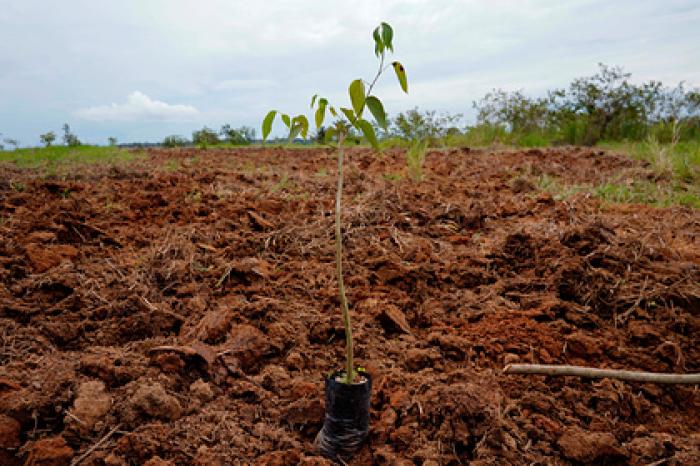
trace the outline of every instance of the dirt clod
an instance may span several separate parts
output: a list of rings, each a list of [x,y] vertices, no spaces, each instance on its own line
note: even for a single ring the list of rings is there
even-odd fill
[[[101,421],[110,409],[112,402],[111,396],[105,392],[105,386],[103,382],[99,381],[89,381],[81,384],[77,391],[77,396],[74,402],[71,412],[72,416],[67,416],[65,422],[68,424],[76,424],[76,428],[83,434],[89,434],[95,427],[98,422]]]
[[[201,379],[199,379],[190,385],[190,391],[191,395],[197,399],[202,402],[206,402],[211,400],[214,396],[213,390],[209,384]]]
[[[73,451],[66,443],[65,439],[60,436],[55,437],[51,437],[39,440],[34,443],[29,450],[29,453],[25,463],[26,466],[65,466],[69,465],[74,455]]]
[[[20,438],[21,426],[19,422],[13,418],[5,415],[0,415],[0,449],[5,449],[16,448],[21,445]]]
[[[440,354],[433,349],[427,349],[411,348],[406,352],[405,359],[405,364],[407,369],[413,371],[418,371],[427,367],[431,367],[434,362],[440,360]]]
[[[132,405],[148,415],[157,418],[170,421],[178,419],[181,415],[182,410],[179,401],[173,396],[168,394],[160,383],[141,385],[131,399]]]
[[[381,316],[382,325],[389,331],[397,331],[409,334],[411,333],[411,329],[403,312],[396,306],[390,304],[386,304],[382,313]]]
[[[196,325],[192,327],[188,326],[184,327],[182,333],[185,338],[190,339],[194,339],[209,343],[217,343],[224,339],[230,328],[234,313],[233,310],[225,306],[222,306],[217,309],[209,311],[199,320]]]
[[[26,246],[26,254],[36,273],[41,273],[59,265],[63,260],[75,258],[79,252],[75,247],[68,245],[45,245],[32,243]]]
[[[565,458],[588,463],[594,463],[625,460],[628,455],[626,451],[621,448],[618,442],[611,433],[597,432],[588,432],[576,427],[573,427],[566,430],[558,440],[557,442]]]
[[[242,370],[247,373],[253,372],[260,367],[263,358],[270,350],[270,346],[269,341],[263,333],[258,329],[250,325],[243,324],[235,326],[232,330],[228,339],[222,347],[225,352],[229,355],[235,357]]]

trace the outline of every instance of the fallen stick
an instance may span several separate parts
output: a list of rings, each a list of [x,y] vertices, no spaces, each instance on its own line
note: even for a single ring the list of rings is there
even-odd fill
[[[91,454],[106,442],[106,441],[122,426],[118,425],[110,431],[101,439],[96,443],[89,448],[86,452],[79,457],[75,459],[71,462],[71,466],[75,466],[79,464],[84,460],[88,458]]]
[[[609,378],[630,381],[669,384],[700,384],[700,374],[653,373],[649,372],[605,369],[601,369],[567,365],[514,364],[510,364],[504,367],[504,373],[509,374],[535,374],[557,376],[575,376],[587,378]]]

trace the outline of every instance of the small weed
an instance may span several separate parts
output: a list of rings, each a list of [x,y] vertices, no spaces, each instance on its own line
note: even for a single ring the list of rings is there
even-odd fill
[[[166,161],[163,167],[166,171],[172,172],[177,171],[180,167],[180,165],[178,161],[174,159],[173,159]]]
[[[562,182],[559,178],[546,174],[543,174],[538,177],[536,184],[540,189],[549,193],[557,200],[563,200],[571,197],[578,193],[587,191],[588,190],[585,186],[577,185],[568,185]]]
[[[26,186],[24,183],[20,182],[12,181],[10,184],[13,190],[17,192],[22,192],[26,190]]]
[[[198,190],[195,189],[187,194],[187,200],[192,203],[200,203],[202,200],[202,192]]]
[[[406,160],[409,177],[416,182],[421,182],[423,179],[423,167],[425,160],[425,155],[428,141],[426,138],[421,140],[413,140],[406,154]]]
[[[271,187],[271,191],[274,192],[282,191],[288,189],[293,183],[289,181],[288,177],[287,175],[283,175],[279,182],[278,182],[274,185]]]
[[[382,175],[385,180],[394,182],[399,181],[402,179],[402,175],[400,173],[394,172],[387,172],[389,173],[385,173]]]
[[[250,162],[246,162],[242,167],[242,172],[246,174],[251,174],[255,172],[255,166]]]
[[[327,168],[323,167],[319,169],[315,174],[316,177],[324,177],[328,176]]]

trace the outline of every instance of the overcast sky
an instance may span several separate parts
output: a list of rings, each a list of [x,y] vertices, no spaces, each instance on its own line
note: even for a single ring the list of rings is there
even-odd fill
[[[700,0],[538,0],[443,1],[437,0],[384,1],[198,0],[0,0],[0,134],[18,139],[22,145],[37,145],[39,134],[51,130],[58,132],[66,121],[83,141],[103,144],[110,135],[122,141],[159,141],[170,133],[191,136],[192,130],[207,125],[217,129],[223,124],[254,126],[260,134],[260,122],[269,108],[276,108],[290,113],[307,111],[310,96],[318,92],[345,106],[347,86],[352,79],[372,77],[376,66],[371,31],[382,20],[395,27],[395,59],[404,63],[409,77],[410,95],[402,94],[393,75],[387,74],[376,90],[390,115],[413,107],[473,115],[470,104],[492,88],[523,89],[528,95],[542,95],[546,89],[565,86],[573,77],[595,74],[598,62],[625,67],[637,82],[655,78],[669,85],[683,81],[700,86]]]

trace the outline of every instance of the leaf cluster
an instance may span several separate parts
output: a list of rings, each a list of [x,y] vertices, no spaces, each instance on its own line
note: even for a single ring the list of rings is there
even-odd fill
[[[386,130],[388,126],[388,120],[386,112],[380,99],[372,93],[374,87],[379,78],[389,65],[384,66],[387,52],[393,53],[393,30],[389,24],[382,22],[372,33],[375,44],[375,54],[380,61],[378,70],[372,82],[367,82],[362,79],[355,79],[348,85],[349,106],[335,106],[330,104],[328,99],[317,94],[312,97],[310,107],[314,114],[314,122],[317,129],[323,128],[324,143],[330,143],[335,140],[341,143],[353,129],[359,131],[376,150],[380,150],[375,128],[371,122],[364,117],[364,110],[368,109],[377,126]],[[291,142],[297,137],[308,138],[309,122],[305,115],[301,114],[293,117],[275,110],[270,110],[264,119],[262,125],[262,136],[264,142],[271,132],[273,123],[278,114],[289,131],[287,140]],[[389,64],[393,68],[400,86],[404,92],[408,93],[408,84],[405,69],[400,62],[396,61]],[[322,126],[329,115],[333,122],[327,127]]]

